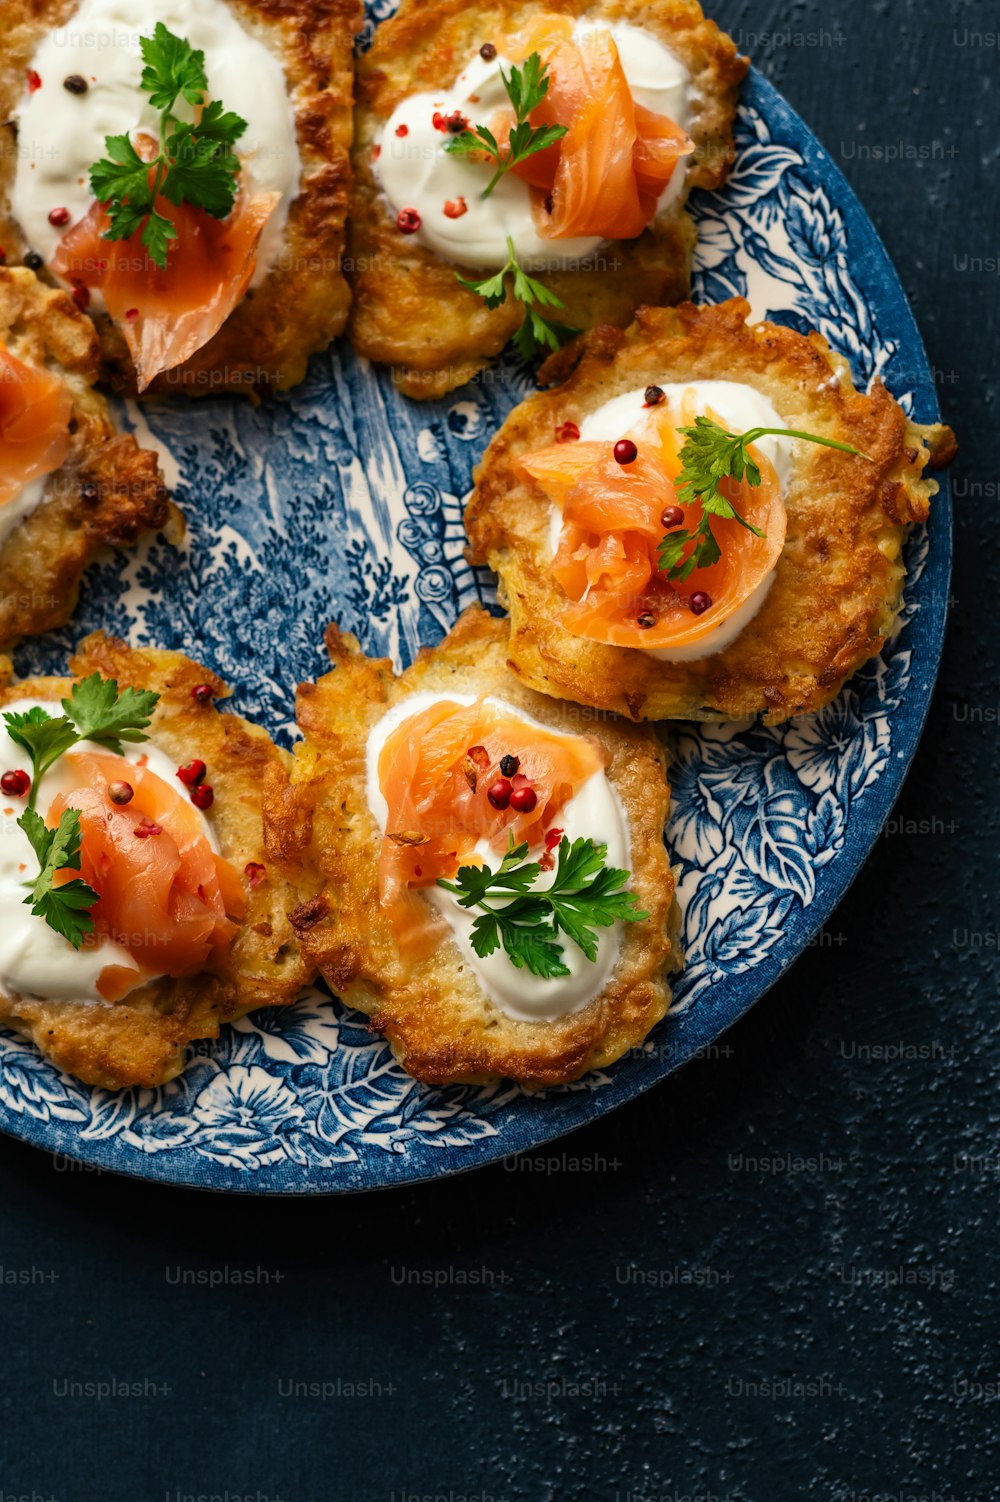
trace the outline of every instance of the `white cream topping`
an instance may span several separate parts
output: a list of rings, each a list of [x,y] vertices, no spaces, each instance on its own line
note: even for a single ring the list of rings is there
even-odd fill
[[[16,494],[0,506],[0,548],[4,544],[21,521],[33,512],[42,501],[49,475],[36,478],[29,482]]]
[[[25,809],[27,798],[12,798],[0,793],[0,990],[6,995],[36,996],[52,1000],[101,1000],[96,985],[101,972],[109,964],[139,970],[127,950],[115,943],[85,944],[77,951],[26,904],[24,882],[37,872],[38,861],[28,839],[16,822]],[[43,776],[36,800],[36,807],[43,817],[57,795],[71,791],[76,783],[69,760],[62,758]],[[171,785],[175,780],[177,765],[149,741],[125,747],[125,758],[134,764],[144,759],[151,771]],[[30,762],[25,752],[11,740],[0,718],[0,772],[20,768],[30,773]],[[52,702],[25,698],[3,706],[3,712],[24,712],[37,705],[56,715],[62,711]],[[196,809],[205,834],[216,853],[219,849],[210,822]],[[80,742],[81,751],[99,749],[89,742]]]
[[[421,215],[421,226],[414,238],[445,259],[483,268],[501,267],[508,260],[507,237],[513,238],[521,264],[532,270],[557,269],[591,257],[606,242],[594,237],[547,239],[539,234],[532,215],[530,185],[508,171],[487,200],[480,197],[492,174],[489,168],[450,154],[446,148],[450,137],[433,126],[433,115],[460,111],[474,124],[488,124],[495,111],[510,107],[500,70],[509,75],[511,64],[503,55],[486,62],[477,54],[448,91],[411,95],[396,108],[381,134],[375,172],[394,213],[412,207]],[[600,30],[610,31],[616,43],[624,72],[636,102],[686,128],[690,113],[690,76],[684,65],[661,41],[646,30],[624,23],[578,22],[572,34],[578,40]],[[686,169],[683,158],[673,173],[657,208],[661,213],[681,190]],[[448,217],[443,206],[464,200],[467,211],[459,217]]]
[[[744,383],[716,380],[660,384],[666,400],[676,411],[679,424],[681,401],[691,393],[698,414],[711,410],[732,432],[743,432],[754,427],[783,427],[787,426],[768,398]],[[585,417],[580,425],[580,441],[615,442],[628,433],[639,439],[652,421],[662,417],[662,407],[648,408],[645,404],[645,386],[616,397]],[[733,643],[763,606],[776,574],[773,568],[746,601],[700,642],[666,648],[632,648],[662,661],[692,661],[715,655]],[[783,492],[791,479],[794,440],[776,435],[759,439],[755,445],[773,466]],[[559,508],[551,507],[549,541],[553,554],[558,546],[562,523]]]
[[[48,31],[31,61],[42,87],[25,94],[15,114],[18,128],[17,167],[11,206],[32,248],[50,262],[64,233],[90,210],[93,200],[89,185],[89,168],[106,155],[105,136],[143,131],[159,139],[159,117],[139,85],[143,66],[139,44],[140,35],[151,35],[157,20],[204,52],[210,99],[218,99],[249,122],[236,147],[243,165],[242,181],[253,191],[281,193],[281,199],[261,237],[253,286],[260,282],[280,255],[289,206],[297,194],[301,170],[293,111],[280,62],[242,27],[233,10],[219,0],[160,0],[144,19],[134,0],[83,0],[65,26]],[[75,73],[87,80],[88,92],[79,96],[63,88],[65,78]],[[50,210],[60,207],[70,210],[69,226],[55,227],[48,222]],[[174,110],[179,119],[193,121],[196,111],[181,99]]]
[[[508,1017],[525,1021],[553,1021],[582,1009],[604,989],[617,961],[623,925],[619,922],[600,931],[596,961],[590,962],[574,944],[563,936],[564,956],[571,975],[547,980],[515,967],[502,949],[484,959],[474,952],[469,935],[478,912],[461,908],[451,893],[434,885],[421,892],[447,921],[465,962],[471,967],[483,991]],[[619,798],[602,770],[594,774],[564,807],[556,822],[570,840],[588,837],[608,846],[608,865],[630,870],[630,844],[627,820]],[[411,695],[388,711],[370,731],[367,746],[367,798],[372,813],[384,835],[388,810],[379,782],[378,761],[386,740],[399,725],[431,705],[446,700],[466,707],[476,701],[474,695],[424,693]],[[551,731],[529,715],[492,695],[487,702],[527,725]],[[475,851],[495,869],[500,859],[487,840],[480,840]],[[551,885],[554,873],[541,873],[536,889]]]

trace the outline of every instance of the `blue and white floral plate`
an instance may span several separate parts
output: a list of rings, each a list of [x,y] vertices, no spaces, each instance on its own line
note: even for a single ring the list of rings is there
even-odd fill
[[[301,1194],[373,1188],[452,1173],[539,1145],[633,1098],[711,1042],[758,999],[816,935],[863,864],[898,793],[924,723],[942,645],[950,571],[950,500],[945,480],[927,533],[912,538],[905,609],[896,636],[825,712],[780,728],[678,727],[669,843],[679,866],[687,962],[670,1015],[634,1054],[574,1085],[530,1097],[513,1086],[426,1088],[410,1079],[360,1017],[316,992],[285,1012],[261,1012],[234,1025],[166,1088],[109,1094],[65,1078],[16,1036],[0,1034],[0,1128],[41,1147],[121,1173],[220,1190]],[[20,671],[61,671],[72,642],[94,628],[191,652],[235,685],[234,706],[286,739],[292,734],[294,685],[323,671],[322,628],[331,618],[358,634],[367,651],[408,662],[420,644],[436,642],[470,601],[494,602],[491,579],[465,562],[461,503],[480,452],[512,407],[532,389],[531,373],[510,359],[493,379],[433,404],[410,404],[342,342],[314,364],[303,387],[259,408],[227,400],[129,411],[139,435],[162,445],[190,531],[181,555],[158,544],[93,569],[72,626],[22,649]],[[698,197],[697,299],[748,295],[756,314],[822,333],[850,362],[859,385],[879,375],[921,422],[937,419],[936,397],[920,338],[885,250],[851,190],[807,128],[768,84],[754,73],[747,81],[738,123],[738,159],[724,194]]]

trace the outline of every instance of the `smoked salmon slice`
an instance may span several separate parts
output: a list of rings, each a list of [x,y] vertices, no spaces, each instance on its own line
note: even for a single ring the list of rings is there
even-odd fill
[[[379,864],[380,903],[388,915],[401,950],[413,959],[429,953],[443,928],[415,893],[442,878],[453,876],[462,862],[475,862],[476,843],[485,838],[498,854],[506,853],[509,836],[532,847],[542,844],[547,830],[579,788],[606,763],[598,744],[583,736],[559,735],[519,718],[485,697],[467,707],[450,700],[437,701],[404,720],[386,739],[378,758],[378,780],[388,811]],[[502,776],[500,764],[505,756],[516,756],[520,766],[511,780],[514,789],[531,787],[536,801],[531,811],[498,810],[489,803],[488,790]]]
[[[106,752],[69,751],[61,764],[74,772],[78,785],[54,799],[46,819],[53,828],[66,808],[79,809],[81,836],[81,876],[101,897],[91,910],[97,933],[126,948],[137,969],[110,965],[102,971],[97,987],[106,1000],[114,1002],[144,980],[158,975],[183,976],[209,968],[225,954],[246,911],[246,896],[235,869],[213,851],[193,804],[145,765]],[[110,782],[128,781],[135,793],[125,806],[114,803],[107,792]]]
[[[69,425],[72,413],[72,399],[65,385],[51,373],[20,361],[0,343],[0,505],[10,501],[29,483],[57,470],[65,461],[70,445]]]
[[[208,343],[242,299],[256,269],[259,240],[281,197],[277,192],[241,194],[229,218],[221,221],[185,203],[177,207],[160,197],[155,208],[173,222],[178,236],[168,244],[166,268],[158,268],[141,243],[141,230],[124,242],[104,239],[109,220],[102,205],[95,202],[86,216],[64,235],[52,264],[55,272],[69,282],[101,292],[108,314],[122,330],[136,369],[138,391],[144,391],[158,374],[182,364]]]
[[[675,486],[681,470],[677,427],[693,422],[694,405],[686,399],[680,412],[659,413],[631,431],[639,453],[633,463],[623,466],[614,459],[612,443],[558,444],[521,457],[517,466],[561,512],[562,528],[550,569],[567,600],[561,623],[572,634],[605,644],[651,649],[696,645],[707,640],[719,625],[743,605],[771,573],[785,542],[786,516],[776,473],[764,455],[750,448],[761,470],[760,486],[726,479],[719,488],[740,515],[764,535],[758,537],[736,519],[712,518],[712,528],[722,555],[716,564],[696,569],[684,583],[670,581],[659,567],[658,545],[665,532],[661,517],[666,506],[681,506],[684,529],[693,530],[702,519],[702,506],[679,497]],[[706,592],[712,604],[699,615],[692,610],[691,599],[694,592]]]
[[[533,188],[533,214],[540,236],[554,239],[584,236],[623,240],[640,235],[656,215],[657,205],[680,160],[694,150],[693,143],[673,121],[635,103],[611,32],[598,30],[574,41],[569,17],[543,16],[498,48],[517,62],[536,51],[543,58],[550,80],[547,94],[529,117],[534,126],[563,124],[568,131],[558,143],[529,157],[511,169]],[[498,117],[494,133],[504,147],[514,117]]]

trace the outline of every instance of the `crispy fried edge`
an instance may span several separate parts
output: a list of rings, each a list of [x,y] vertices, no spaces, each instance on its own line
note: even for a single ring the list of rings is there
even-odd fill
[[[901,552],[909,524],[926,520],[937,482],[923,476],[926,465],[947,462],[955,448],[949,428],[913,425],[879,381],[867,395],[856,392],[847,366],[820,337],[767,323],[748,324],[749,305],[738,299],[713,307],[641,308],[629,330],[598,329],[556,358],[552,370],[566,377],[564,385],[530,398],[512,413],[482,458],[466,517],[473,558],[496,569],[511,618],[510,667],[534,689],[640,719],[740,719],[762,713],[769,724],[823,707],[862,664],[880,650],[899,613],[905,572]],[[515,476],[516,457],[553,442],[557,423],[575,421],[616,395],[649,382],[731,378],[752,385],[770,398],[788,426],[848,441],[872,457],[873,463],[802,444],[786,499],[789,532],[773,586],[760,612],[729,648],[709,658],[683,664],[660,662],[636,650],[603,645],[570,635],[559,623],[564,598],[548,573],[548,504],[538,490]]]
[[[501,26],[513,30],[539,8],[522,0],[503,0],[499,7],[471,6],[464,0],[404,0],[396,16],[379,26],[371,51],[359,60],[357,119],[348,263],[355,299],[348,333],[360,354],[393,367],[393,380],[408,397],[437,398],[472,378],[507,344],[522,318],[511,299],[493,311],[456,281],[455,267],[398,231],[374,176],[372,150],[376,132],[406,94],[451,82],[469,56]],[[691,0],[554,0],[546,9],[572,15],[589,14],[635,22],[660,35],[688,64],[699,100],[690,130],[698,150],[685,187],[718,187],[725,179],[734,154],[731,130],[738,88],[748,66],[731,41]],[[636,240],[618,242],[598,254],[601,264],[593,270],[562,270],[537,277],[566,303],[565,322],[580,329],[602,323],[627,324],[637,303],[672,303],[687,295],[694,227],[680,199],[657,224]]]
[[[182,1071],[190,1043],[218,1037],[220,1025],[258,1007],[289,1004],[315,973],[298,947],[287,916],[307,895],[298,873],[265,848],[261,800],[286,782],[290,759],[259,726],[191,698],[194,685],[209,684],[217,698],[229,693],[220,679],[179,652],[131,648],[119,639],[96,633],[83,639],[68,666],[75,678],[98,672],[131,687],[153,689],[161,695],[150,727],[158,746],[180,763],[196,755],[206,761],[216,797],[211,816],[221,852],[241,874],[248,861],[264,863],[268,874],[258,887],[247,890],[248,911],[220,972],[151,983],[116,1003],[49,1001],[23,997],[0,999],[0,1021],[28,1036],[55,1065],[89,1084],[111,1089],[162,1084]],[[27,695],[57,701],[69,692],[72,678],[11,679],[8,671],[0,691],[0,706]]]
[[[284,254],[259,286],[246,296],[207,345],[183,365],[156,378],[148,394],[214,395],[224,391],[249,395],[292,388],[304,378],[309,355],[325,348],[345,328],[351,292],[341,269],[349,198],[354,66],[353,39],[363,22],[362,0],[226,0],[246,29],[280,59],[294,101],[298,142],[303,168],[299,195],[289,208]],[[76,0],[4,0],[0,13],[0,43],[6,65],[0,71],[0,120],[8,119],[21,93],[25,69],[46,30],[64,24],[76,9]],[[104,363],[114,387],[125,394],[135,394],[135,373],[123,336],[107,316],[97,315]],[[0,234],[8,251],[22,255],[29,248],[8,207],[16,163],[16,149],[10,145],[0,166]]]
[[[73,399],[71,448],[61,469],[48,478],[42,503],[16,526],[0,548],[0,648],[8,648],[20,637],[49,630],[67,621],[75,608],[83,572],[104,545],[130,546],[147,531],[163,530],[175,544],[183,538],[183,521],[164,486],[156,453],[140,448],[134,437],[116,432],[105,398],[92,386],[98,375],[99,347],[93,324],[66,293],[46,287],[26,268],[0,268],[0,341],[19,359],[59,375]]]
[[[396,679],[389,661],[365,659],[354,640],[330,626],[326,637],[334,671],[299,689],[298,716],[306,740],[297,745],[291,785],[266,803],[265,822],[271,841],[289,862],[315,861],[323,876],[323,888],[291,918],[304,950],[344,1001],[370,1014],[374,1027],[384,1031],[399,1061],[416,1078],[431,1084],[508,1076],[532,1087],[565,1082],[609,1063],[640,1042],[668,1008],[670,996],[663,972],[678,960],[669,933],[675,885],[662,839],[670,800],[661,745],[651,732],[599,715],[584,715],[525,690],[505,671],[506,625],[475,607],[465,613],[439,648],[423,650],[413,665]],[[560,732],[590,734],[610,752],[609,776],[625,807],[631,831],[634,886],[650,919],[624,928],[619,966],[604,992],[581,1012],[555,1023],[514,1022],[487,1001],[452,940],[444,942],[428,961],[403,963],[377,897],[379,833],[366,799],[365,762],[368,732],[390,705],[421,689],[447,690],[451,686],[498,693]]]

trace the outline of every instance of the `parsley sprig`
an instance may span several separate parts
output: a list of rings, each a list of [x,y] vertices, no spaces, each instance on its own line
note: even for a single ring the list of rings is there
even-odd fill
[[[731,433],[708,416],[698,415],[693,425],[677,429],[686,439],[680,453],[682,467],[676,486],[677,499],[683,504],[701,503],[702,517],[693,529],[678,528],[665,534],[658,547],[659,568],[667,573],[668,578],[682,582],[696,569],[710,566],[719,560],[721,552],[711,526],[711,517],[734,519],[759,538],[765,534],[741,516],[728,498],[719,492],[720,481],[731,477],[740,483],[745,477],[751,488],[761,485],[761,470],[750,454],[749,447],[763,437],[772,435],[798,439],[868,459],[868,455],[848,444],[802,431],[780,428],[756,427],[739,434]],[[694,544],[689,554],[684,556],[688,544]]]
[[[532,155],[553,145],[567,133],[567,127],[561,125],[531,126],[529,115],[544,99],[548,91],[550,80],[539,54],[535,51],[526,60],[522,70],[513,65],[509,76],[500,70],[503,84],[515,113],[515,124],[510,133],[506,151],[502,150],[494,135],[485,125],[478,124],[454,137],[445,148],[450,154],[467,158],[485,151],[497,163],[494,175],[481,193],[481,198],[488,198],[504,175],[514,166]]]
[[[75,684],[68,698],[60,701],[64,714],[55,717],[38,705],[25,712],[7,711],[3,716],[8,736],[29,755],[32,767],[30,796],[24,812],[17,821],[39,859],[39,874],[26,884],[30,893],[25,900],[33,911],[77,948],[94,926],[87,910],[99,899],[99,894],[78,878],[57,886],[54,879],[59,870],[80,870],[80,816],[76,809],[65,809],[56,828],[50,830],[34,807],[42,777],[66,751],[82,741],[93,742],[116,754],[122,754],[123,742],[138,743],[147,739],[145,731],[159,697],[155,692],[128,688],[119,691],[117,681],[95,673]]]
[[[166,267],[168,243],[178,236],[172,220],[156,210],[160,195],[176,207],[185,202],[224,220],[234,207],[240,163],[232,148],[247,127],[247,122],[217,101],[203,103],[208,86],[204,54],[158,21],[152,37],[141,37],[140,44],[144,65],[140,83],[160,117],[159,155],[151,161],[143,161],[128,134],[105,137],[106,156],[90,169],[91,192],[107,209],[110,221],[103,237],[110,240],[128,239],[142,227],[141,241],[158,267]],[[173,113],[181,98],[191,107],[202,107],[197,123],[183,123]]]
[[[89,910],[99,899],[99,894],[80,878],[74,878],[59,885],[54,884],[56,873],[65,870],[81,870],[81,839],[79,813],[75,808],[65,810],[56,829],[50,829],[35,809],[29,807],[17,822],[27,836],[39,861],[39,873],[33,881],[24,884],[29,888],[25,903],[78,950],[84,938],[95,926]]]
[[[538,310],[535,304],[550,308],[564,308],[562,300],[541,283],[527,274],[519,264],[513,238],[507,236],[508,260],[496,274],[478,281],[468,280],[456,274],[460,283],[483,298],[488,308],[493,309],[503,304],[507,296],[507,276],[513,275],[512,295],[524,307],[524,318],[512,341],[523,359],[530,359],[541,346],[555,350],[580,330],[548,318]]]
[[[461,907],[484,909],[472,924],[471,941],[475,953],[485,959],[502,945],[513,965],[546,979],[570,975],[559,936],[564,933],[593,962],[597,959],[598,929],[619,921],[634,922],[646,919],[649,913],[638,909],[636,895],[623,889],[631,873],[606,866],[607,846],[583,837],[571,843],[563,836],[551,885],[543,889],[533,889],[542,869],[538,862],[525,861],[528,844],[515,845],[511,834],[508,851],[495,871],[489,865],[460,867],[455,882],[440,879],[437,884],[456,896]],[[486,899],[492,897],[511,897],[499,906]]]

